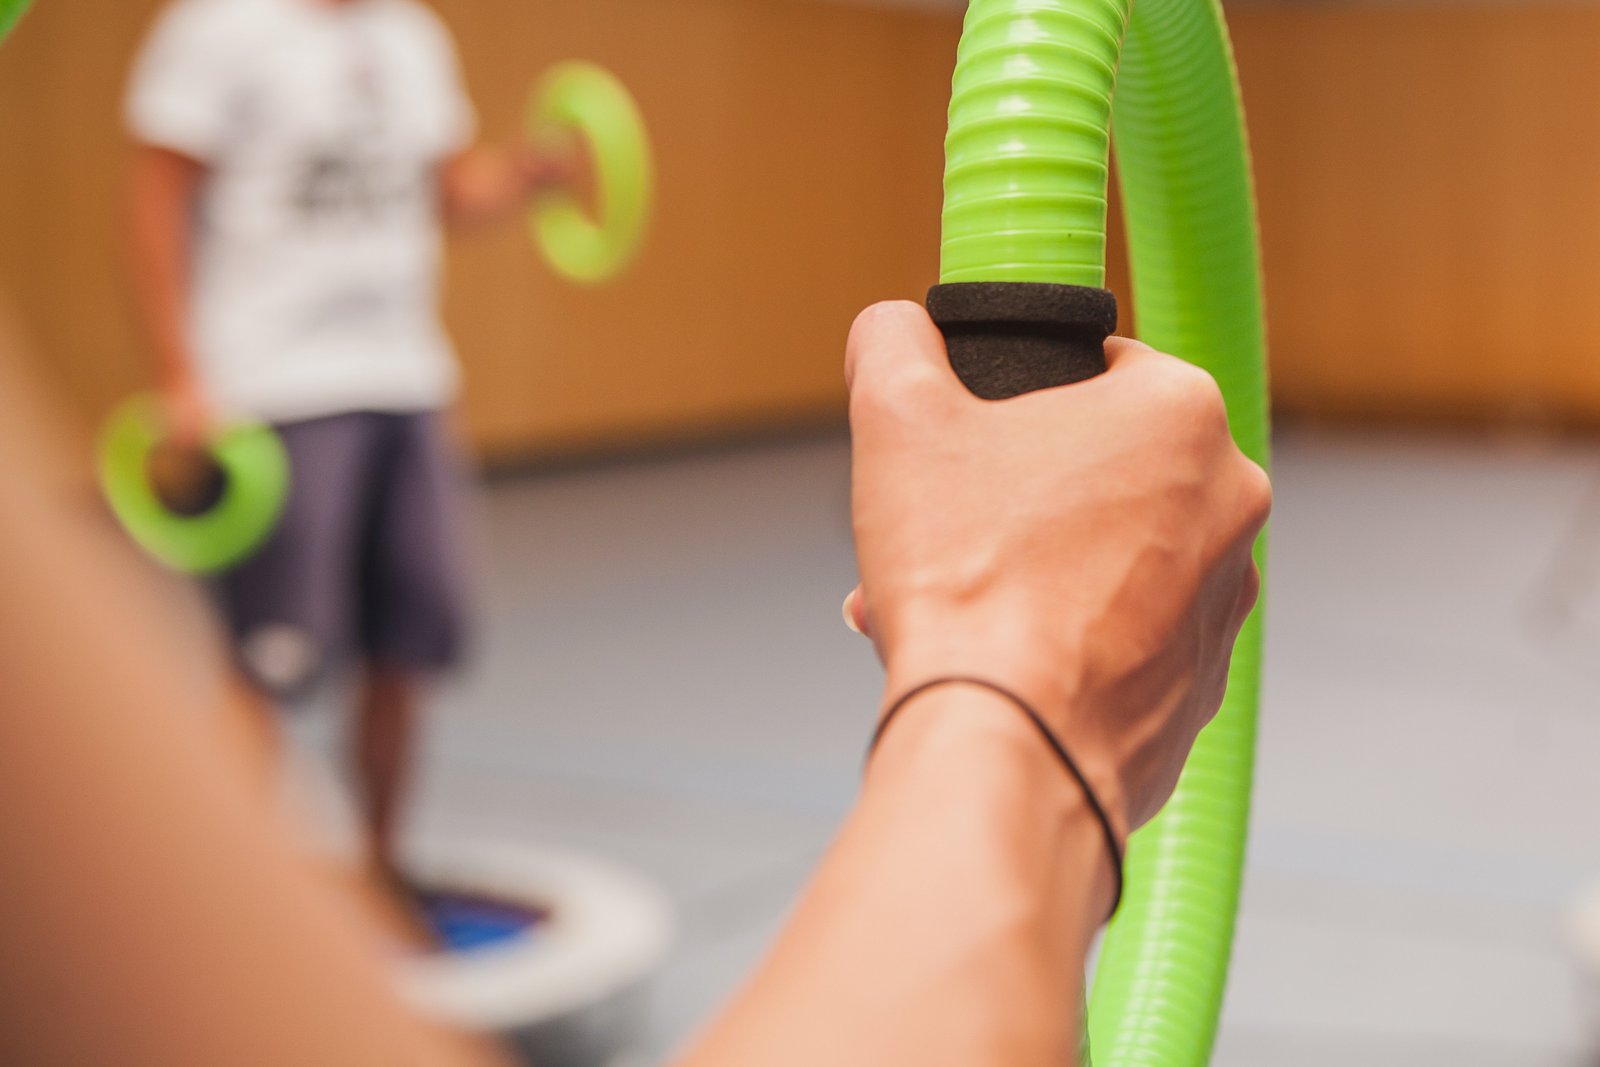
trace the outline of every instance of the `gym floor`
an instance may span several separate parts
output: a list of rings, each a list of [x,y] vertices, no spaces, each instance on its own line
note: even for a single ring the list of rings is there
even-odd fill
[[[1586,1013],[1562,943],[1563,912],[1573,893],[1600,873],[1600,777],[1592,769],[1600,744],[1600,444],[1293,431],[1278,440],[1268,667],[1254,843],[1219,1067],[1490,1067],[1576,1067],[1586,1063]],[[496,479],[485,494],[482,652],[476,667],[446,694],[431,734],[417,833],[505,837],[578,848],[623,862],[659,880],[680,908],[680,939],[656,994],[649,1063],[676,1048],[753,964],[852,798],[880,678],[868,646],[839,623],[839,604],[854,580],[847,516],[847,443],[838,435]]]

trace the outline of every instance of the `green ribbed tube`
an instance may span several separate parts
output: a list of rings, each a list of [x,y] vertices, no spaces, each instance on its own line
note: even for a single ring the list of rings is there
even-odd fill
[[[1137,325],[1143,341],[1206,367],[1222,385],[1236,438],[1245,452],[1265,466],[1269,456],[1264,324],[1250,162],[1231,48],[1217,0],[1140,0],[1130,13],[1125,0],[972,0],[954,77],[947,151],[942,282],[1026,281],[1103,286],[1108,150],[1115,90],[1115,142],[1130,246]],[[1171,803],[1130,845],[1125,902],[1106,939],[1090,1004],[1088,1036],[1097,1067],[1202,1067],[1210,1058],[1226,984],[1244,857],[1254,756],[1262,639],[1259,607],[1239,637],[1226,701],[1216,721],[1203,733]]]
[[[4,40],[30,5],[31,0],[0,0],[0,41]]]

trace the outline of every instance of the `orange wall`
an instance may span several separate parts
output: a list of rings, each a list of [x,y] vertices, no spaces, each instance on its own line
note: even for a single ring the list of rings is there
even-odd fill
[[[551,62],[573,55],[595,59],[617,71],[642,101],[659,156],[659,214],[647,253],[622,283],[587,292],[559,283],[539,264],[519,223],[454,242],[447,309],[468,367],[467,419],[474,439],[490,453],[512,454],[574,448],[836,414],[843,396],[838,366],[843,338],[855,309],[880,296],[916,296],[935,271],[944,93],[958,30],[950,17],[792,2],[666,0],[443,0],[438,4],[457,34],[486,133],[500,138],[514,133],[530,80]],[[140,381],[141,358],[121,274],[115,225],[123,152],[116,114],[130,55],[158,0],[44,0],[0,59],[0,289],[8,290],[66,389],[86,411],[97,412]]]
[[[944,96],[958,33],[954,19],[803,3],[632,0],[509,6],[501,0],[456,0],[449,8],[491,130],[511,129],[530,73],[568,54],[594,57],[619,72],[640,98],[660,156],[659,220],[646,256],[621,285],[583,292],[554,282],[534,264],[520,232],[458,245],[451,317],[478,381],[469,410],[482,440],[507,450],[801,417],[838,410],[843,394],[839,368],[843,337],[854,312],[876,297],[918,295],[936,271]],[[515,57],[495,54],[508,33],[529,46]]]
[[[1600,8],[1572,6],[1298,6],[1242,9],[1234,14],[1236,44],[1257,152],[1277,404],[1281,409],[1322,415],[1471,420],[1600,421],[1600,155],[1600,67],[1591,54],[1600,34]]]
[[[518,225],[455,243],[448,306],[470,373],[466,412],[475,440],[495,454],[527,454],[838,415],[840,343],[853,311],[879,296],[917,296],[935,272],[943,111],[958,27],[955,15],[861,9],[799,0],[439,0],[457,33],[489,133],[510,134],[531,77],[558,57],[590,56],[616,69],[641,97],[660,153],[660,214],[647,254],[624,283],[588,293],[558,283],[539,265]],[[1311,415],[1472,420],[1551,419],[1600,423],[1600,302],[1588,292],[1600,275],[1600,104],[1600,68],[1577,43],[1600,39],[1600,8],[1294,4],[1240,7],[1231,13],[1256,152],[1277,405]],[[44,0],[0,59],[0,280],[70,394],[92,412],[137,383],[140,362],[116,255],[114,196],[121,172],[116,110],[130,51],[157,0]]]

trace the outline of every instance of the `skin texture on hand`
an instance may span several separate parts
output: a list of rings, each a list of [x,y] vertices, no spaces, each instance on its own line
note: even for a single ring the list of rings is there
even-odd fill
[[[889,697],[931,678],[965,673],[1006,685],[1034,702],[1078,758],[1124,835],[1153,817],[1169,797],[1194,738],[1220,707],[1235,637],[1258,596],[1259,580],[1250,552],[1271,508],[1266,474],[1234,446],[1219,389],[1205,372],[1126,338],[1107,341],[1108,373],[1086,382],[995,403],[972,397],[950,370],[942,337],[920,306],[897,302],[868,309],[853,328],[847,358],[854,450],[854,521],[862,585],[857,611],[887,667]]]
[[[592,195],[595,165],[588,141],[571,130],[553,129],[542,132],[513,150],[521,168],[526,189],[532,194],[551,188],[570,187],[584,197]]]

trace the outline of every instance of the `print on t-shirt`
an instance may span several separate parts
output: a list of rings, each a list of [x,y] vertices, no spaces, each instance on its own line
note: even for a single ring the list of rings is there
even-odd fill
[[[379,224],[401,212],[415,211],[429,186],[427,169],[395,150],[394,132],[389,128],[395,105],[383,98],[385,89],[370,62],[354,61],[341,98],[332,104],[339,113],[338,132],[310,149],[298,169],[291,198],[300,222],[312,227],[349,229]]]
[[[433,411],[455,397],[459,370],[438,309],[441,236],[437,170],[472,141],[474,117],[447,29],[426,3],[415,0],[370,0],[348,4],[309,3],[304,0],[170,0],[138,62],[128,105],[129,126],[139,142],[175,150],[204,164],[209,172],[194,218],[194,286],[187,327],[206,389],[218,409],[286,423],[345,411]]]

